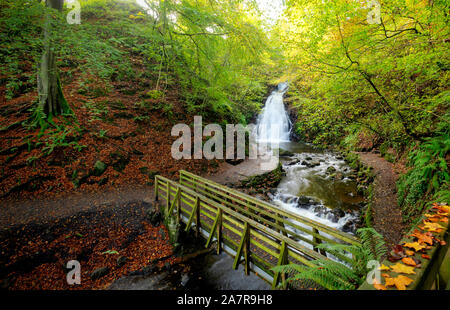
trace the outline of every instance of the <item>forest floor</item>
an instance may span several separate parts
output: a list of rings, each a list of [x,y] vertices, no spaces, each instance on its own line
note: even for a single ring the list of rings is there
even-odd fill
[[[384,236],[388,248],[391,248],[401,240],[405,226],[402,221],[401,209],[398,205],[397,201],[396,182],[398,178],[394,165],[383,158],[379,154],[362,152],[358,152],[363,163],[373,168],[375,175],[372,203],[373,221],[373,227]]]

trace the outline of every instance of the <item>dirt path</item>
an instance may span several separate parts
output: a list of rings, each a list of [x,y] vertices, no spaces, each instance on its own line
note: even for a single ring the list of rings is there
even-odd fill
[[[401,239],[403,230],[405,227],[402,221],[401,211],[397,203],[396,181],[398,177],[394,170],[393,164],[380,157],[379,154],[358,152],[363,163],[371,167],[373,167],[375,175],[373,198],[372,202],[373,218],[373,225],[375,229],[383,235],[389,248],[398,243]]]

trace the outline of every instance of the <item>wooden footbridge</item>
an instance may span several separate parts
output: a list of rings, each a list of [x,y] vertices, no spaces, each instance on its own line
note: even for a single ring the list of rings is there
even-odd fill
[[[272,284],[272,288],[276,288],[283,276],[270,270],[277,265],[283,265],[291,263],[313,266],[315,259],[328,259],[326,250],[316,248],[322,242],[334,244],[338,243],[349,244],[359,244],[359,240],[354,236],[340,231],[235,190],[183,170],[179,174],[179,183],[159,175],[155,177],[155,200],[161,198],[165,200],[164,208],[165,213],[186,224],[186,231],[193,228],[198,236],[202,235],[206,240],[206,248],[216,241],[217,253],[223,250],[234,258],[233,268],[237,269],[242,263],[247,276],[251,270]],[[348,261],[351,256],[332,254],[341,261]]]

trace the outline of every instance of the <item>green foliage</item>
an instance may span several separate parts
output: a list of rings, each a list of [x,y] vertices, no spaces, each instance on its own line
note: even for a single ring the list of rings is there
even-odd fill
[[[285,57],[283,62],[289,70],[284,74],[292,80],[290,91],[299,116],[296,128],[301,137],[318,144],[339,144],[342,140],[344,145],[352,149],[358,144],[359,136],[371,136],[374,144],[386,142],[390,146],[401,149],[413,141],[428,136],[436,129],[435,125],[448,106],[447,92],[450,78],[447,39],[450,32],[447,23],[448,2],[443,1],[424,2],[418,1],[382,1],[381,6],[381,23],[370,24],[365,20],[370,10],[362,2],[341,0],[333,1],[288,1],[285,16],[274,30],[278,37]]]
[[[449,196],[444,193],[448,190],[450,180],[447,159],[450,148],[450,127],[447,122],[441,122],[439,130],[435,136],[426,139],[426,141],[410,153],[408,160],[409,171],[399,179],[397,184],[398,188],[398,197],[399,203],[402,207],[403,213],[405,220],[409,220],[415,217],[421,213],[425,205],[434,195],[435,197]]]
[[[337,253],[341,255],[351,254],[352,258],[349,265],[348,265],[328,259],[314,260],[315,266],[313,267],[293,264],[275,267],[271,269],[276,272],[283,272],[289,275],[287,281],[311,280],[323,287],[332,290],[350,290],[355,289],[362,284],[366,276],[369,271],[367,263],[372,260],[380,261],[387,251],[385,246],[383,237],[372,228],[362,228],[357,231],[362,243],[358,246],[354,245],[332,244],[323,243],[317,248],[325,249],[331,253]]]
[[[42,152],[44,156],[49,155],[57,148],[63,148],[70,147],[78,151],[80,151],[87,146],[83,145],[80,145],[76,140],[77,135],[80,133],[80,129],[70,127],[60,126],[55,127],[47,130],[39,134],[40,142],[37,143],[36,146],[43,145]]]

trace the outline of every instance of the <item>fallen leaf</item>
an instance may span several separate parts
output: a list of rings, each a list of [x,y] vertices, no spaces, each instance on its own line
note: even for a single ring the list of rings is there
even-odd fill
[[[377,283],[379,282],[375,279],[374,278],[373,284],[374,288],[376,288],[378,290],[386,290],[386,287],[380,283]]]
[[[405,250],[405,253],[409,256],[411,256],[415,254],[415,252],[411,250]]]
[[[390,270],[390,267],[383,264],[377,269],[381,271]]]
[[[434,244],[433,243],[432,234],[428,233],[422,233],[416,229],[410,236],[415,237],[417,238],[419,243],[427,243],[430,245]]]
[[[414,243],[405,243],[404,246],[406,247],[413,248],[416,252],[421,250],[422,249],[426,247],[425,245],[422,245],[417,242],[412,242]]]
[[[399,277],[393,278],[385,278],[386,284],[385,282],[385,286],[393,286],[395,285],[398,290],[406,290],[406,286],[407,286],[413,282],[413,280],[405,276],[401,275],[397,276]]]
[[[411,258],[410,257],[406,257],[402,259],[402,262],[407,265],[411,266],[415,266],[417,265],[415,261]]]
[[[421,257],[425,259],[429,259],[432,258],[428,255],[424,254],[420,255],[423,256]]]
[[[435,223],[425,222],[424,225],[425,223],[424,229],[429,231],[432,232],[437,232],[437,233],[441,232],[444,228],[444,227],[437,223]]]
[[[392,271],[396,272],[397,273],[411,274],[415,274],[414,267],[409,267],[401,263],[394,264],[396,265],[391,266]]]

